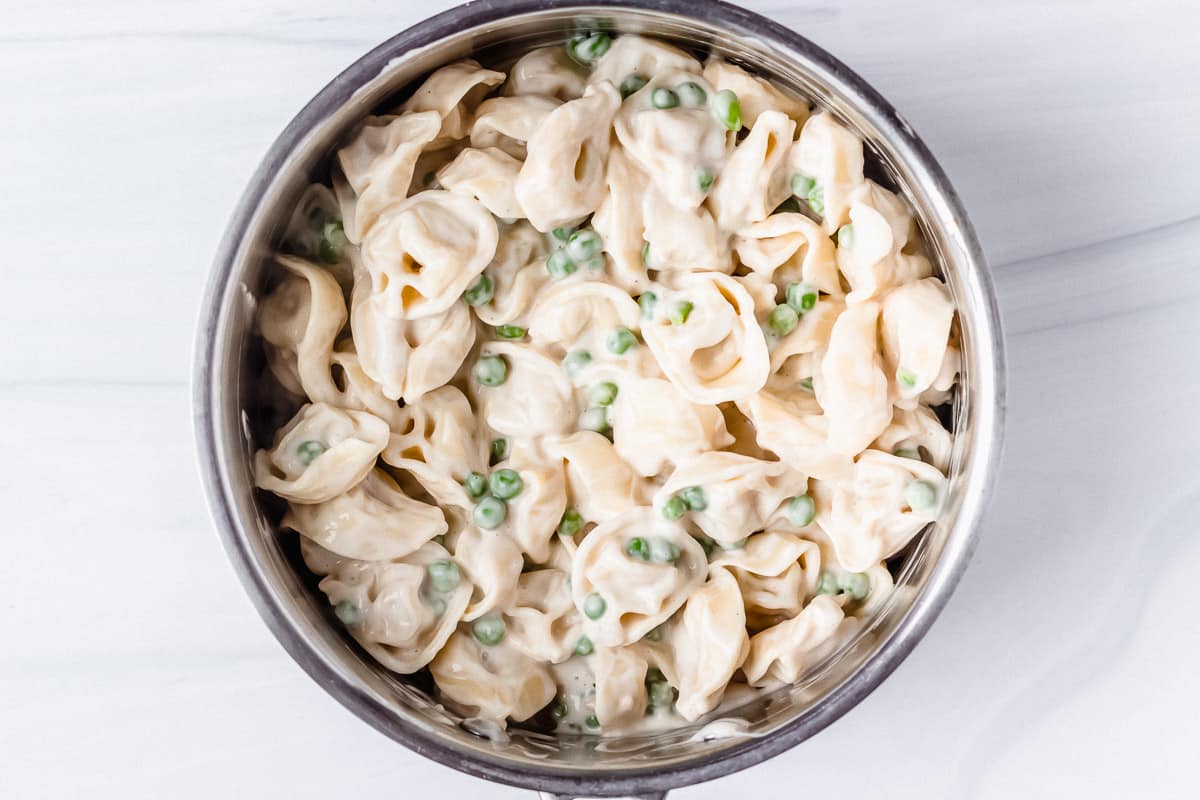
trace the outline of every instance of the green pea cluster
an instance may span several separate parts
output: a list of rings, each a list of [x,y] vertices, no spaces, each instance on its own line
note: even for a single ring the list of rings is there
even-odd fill
[[[817,590],[817,594],[844,594],[855,600],[862,600],[869,594],[871,586],[869,576],[865,573],[835,573],[831,571],[826,571],[820,575]]]
[[[493,470],[489,478],[478,472],[472,471],[463,480],[464,487],[472,499],[476,501],[473,516],[476,525],[486,530],[492,530],[502,525],[507,516],[507,502],[518,496],[523,489],[523,481],[518,472],[508,468]]]
[[[819,290],[814,286],[806,282],[792,282],[785,288],[785,302],[776,306],[769,314],[767,325],[770,333],[777,337],[786,336],[796,329],[802,315],[812,310],[819,300]]]
[[[672,521],[679,520],[687,511],[704,511],[708,506],[706,496],[702,487],[692,485],[669,497],[662,507],[662,514],[665,519]]]
[[[426,565],[427,578],[422,589],[422,596],[431,607],[435,615],[439,617],[446,612],[446,597],[457,588],[461,579],[460,571],[456,563],[449,559],[441,559]]]
[[[657,536],[655,537],[635,537],[628,540],[625,546],[625,554],[632,559],[646,562],[668,564],[674,564],[680,556],[680,549],[675,543],[663,537]]]
[[[647,713],[653,713],[660,710],[670,710],[674,705],[678,695],[677,690],[669,684],[664,674],[655,666],[647,670],[644,682],[647,700]]]
[[[790,187],[794,196],[805,201],[813,212],[819,215],[825,212],[823,190],[814,178],[797,172],[791,177]]]
[[[553,248],[546,261],[547,270],[554,280],[561,280],[576,272],[581,266],[590,271],[599,271],[603,269],[606,262],[603,250],[603,241],[599,234],[590,228],[575,230],[564,226],[553,230],[551,234]]]

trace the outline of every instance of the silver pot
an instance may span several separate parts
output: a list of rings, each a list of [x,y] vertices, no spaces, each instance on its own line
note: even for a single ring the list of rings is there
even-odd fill
[[[730,4],[692,0],[622,0],[581,3],[562,0],[477,0],[436,16],[392,38],[351,65],[309,103],[274,142],[242,197],[218,251],[202,312],[196,353],[194,394],[197,443],[209,501],[226,550],[250,596],[275,636],[310,676],[354,713],[390,737],[422,755],[478,777],[539,790],[545,799],[628,796],[662,798],[667,790],[719,777],[775,756],[820,731],[869,694],[916,645],[946,602],[968,562],[998,462],[1004,406],[1003,346],[993,286],[975,233],[951,185],[921,140],[889,104],[847,67],[795,32]],[[301,188],[320,170],[331,149],[365,114],[392,101],[421,76],[444,63],[469,56],[494,64],[532,47],[563,41],[580,24],[662,37],[692,49],[719,51],[834,111],[866,139],[882,178],[909,196],[959,308],[964,368],[953,415],[955,441],[944,517],[907,550],[894,597],[851,643],[813,670],[800,684],[776,690],[724,715],[738,720],[717,737],[709,719],[668,732],[619,738],[561,737],[515,729],[499,740],[478,735],[433,701],[423,689],[380,668],[345,635],[296,563],[292,536],[277,536],[267,505],[253,489],[250,465],[255,373],[253,314],[266,263]]]

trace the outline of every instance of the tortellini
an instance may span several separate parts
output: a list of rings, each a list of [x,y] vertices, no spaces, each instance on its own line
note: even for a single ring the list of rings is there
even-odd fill
[[[256,317],[274,398],[246,422],[294,414],[254,455],[255,484],[287,501],[279,526],[299,535],[300,551],[339,623],[385,669],[405,675],[428,669],[437,703],[485,728],[511,720],[570,734],[619,734],[717,714],[756,689],[801,681],[888,608],[897,587],[889,569],[952,502],[958,471],[951,408],[964,362],[953,292],[926,253],[922,214],[892,190],[887,164],[868,163],[861,137],[828,111],[743,67],[646,37],[580,30],[568,43],[522,53],[503,73],[467,59],[436,69],[399,106],[377,109],[327,159],[329,172],[304,189],[288,221]]]

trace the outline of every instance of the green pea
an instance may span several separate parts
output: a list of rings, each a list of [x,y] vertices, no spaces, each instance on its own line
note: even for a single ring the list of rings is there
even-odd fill
[[[644,244],[642,251],[642,260],[644,265],[648,268],[653,268],[650,243],[647,240]]]
[[[696,178],[697,186],[702,193],[707,193],[713,186],[715,179],[713,172],[709,169],[705,168],[700,168],[696,170]]]
[[[581,636],[578,640],[574,649],[574,654],[581,656],[586,656],[592,654],[594,650],[593,642],[586,636]]]
[[[600,723],[597,716],[594,714],[587,716],[584,723],[587,728],[596,729],[600,728]]]
[[[656,563],[673,563],[678,560],[680,553],[680,549],[674,542],[662,537],[652,537],[649,542],[650,550],[650,560]]]
[[[608,51],[612,43],[611,37],[604,33],[593,33],[575,39],[568,43],[568,53],[576,60],[586,66],[592,65]]]
[[[591,593],[585,598],[583,610],[585,615],[592,620],[597,620],[604,615],[607,609],[607,603],[603,597],[597,593]]]
[[[590,399],[593,405],[605,407],[612,405],[618,393],[618,388],[615,383],[606,381],[596,384],[590,388]]]
[[[671,496],[665,503],[662,509],[662,514],[665,519],[673,521],[682,517],[686,509],[684,501],[679,496]]]
[[[785,291],[786,303],[790,306],[800,315],[813,309],[818,301],[819,295],[817,288],[806,282],[789,283]]]
[[[562,226],[564,227],[558,227],[552,230],[551,234],[553,238],[563,243],[567,242],[574,231],[573,228]]]
[[[592,357],[588,351],[582,350],[576,350],[568,354],[563,361],[564,368],[570,376],[574,376],[591,363]]]
[[[590,407],[581,415],[580,422],[580,429],[598,432],[603,432],[607,430],[611,427],[608,417],[608,412],[606,408],[602,407]]]
[[[813,383],[813,377],[807,377],[799,381],[799,386],[805,391],[810,392],[814,392]]]
[[[707,509],[708,505],[705,493],[702,487],[698,486],[692,486],[684,489],[679,492],[680,497],[689,511],[703,511]]]
[[[675,108],[679,105],[679,97],[675,92],[667,88],[660,87],[653,90],[651,97],[651,104],[654,108],[663,110]]]
[[[495,646],[503,640],[506,632],[503,620],[496,617],[483,617],[473,622],[472,631],[475,639],[485,646]]]
[[[477,499],[483,496],[487,489],[487,480],[484,475],[478,472],[472,471],[464,479],[463,484],[471,499]]]
[[[507,439],[501,437],[493,439],[490,444],[490,463],[494,465],[495,463],[503,460],[507,457],[508,449],[508,444]]]
[[[796,310],[786,303],[776,306],[769,315],[768,326],[771,332],[778,337],[786,336],[796,329],[799,321],[799,316]]]
[[[503,385],[507,378],[507,365],[503,358],[498,356],[484,356],[479,359],[474,366],[472,372],[474,379],[483,386],[492,387]]]
[[[789,502],[786,511],[787,517],[792,524],[801,527],[811,524],[815,517],[815,503],[813,498],[805,493],[794,497]]]
[[[854,229],[853,224],[846,224],[837,230],[837,244],[839,248],[849,249],[853,247],[854,241]]]
[[[893,451],[893,455],[903,458],[917,460],[921,460],[921,456],[919,450],[914,448],[898,448]]]
[[[504,522],[507,515],[507,505],[503,500],[489,496],[481,499],[474,508],[473,516],[476,524],[481,528],[487,530],[492,530],[498,527]]]
[[[619,88],[622,98],[624,99],[635,93],[644,87],[647,83],[647,79],[637,73],[628,75],[621,83]]]
[[[670,316],[670,320],[673,324],[680,325],[685,324],[694,306],[690,301],[683,301],[676,304]]]
[[[523,488],[523,480],[515,470],[505,468],[494,471],[491,476],[490,481],[491,492],[494,496],[503,500],[509,500],[519,495]]]
[[[338,264],[342,259],[344,249],[348,241],[341,221],[326,222],[323,228],[323,234],[319,249],[319,256],[322,261],[328,264]]]
[[[655,308],[657,304],[657,295],[653,292],[644,292],[638,298],[638,304],[641,311],[641,315],[643,319],[649,319],[653,317]],[[647,243],[647,248],[650,246]]]
[[[596,232],[590,229],[578,230],[571,235],[565,249],[572,260],[579,263],[601,253],[603,245],[601,238]]]
[[[817,594],[829,595],[838,593],[838,582],[835,576],[830,572],[824,572],[820,577],[817,588]]]
[[[455,562],[446,558],[430,563],[427,567],[431,587],[437,592],[446,593],[451,591],[459,585],[460,579],[460,572]]]
[[[527,329],[523,327],[514,325],[501,325],[496,327],[496,333],[500,338],[507,339],[520,339],[525,337],[527,333]]]
[[[356,604],[351,601],[346,600],[336,604],[334,610],[336,617],[344,624],[350,626],[355,625],[360,621],[361,617],[360,610]]]
[[[642,561],[650,561],[650,546],[646,539],[640,537],[636,537],[629,540],[626,544],[625,549],[625,553],[631,558]]]
[[[664,681],[655,681],[648,684],[647,689],[648,702],[651,707],[658,708],[667,708],[674,704],[676,697],[676,690]]]
[[[723,90],[718,92],[713,96],[711,105],[714,114],[720,123],[730,131],[739,131],[742,127],[742,113],[740,103],[736,94],[730,90]]]
[[[697,107],[705,104],[707,100],[707,93],[700,85],[691,81],[679,84],[673,91],[684,105]]]
[[[296,449],[297,454],[304,465],[309,465],[326,450],[324,444],[318,441],[312,440],[308,440],[299,444]]]
[[[472,286],[468,288],[464,294],[464,298],[469,305],[474,306],[480,306],[486,304],[492,300],[494,296],[494,283],[491,277],[486,274],[481,274],[479,278]]]
[[[896,380],[904,387],[908,389],[914,389],[917,383],[917,375],[913,372],[903,367],[899,367],[896,372]]]
[[[812,211],[818,214],[823,214],[825,210],[823,190],[819,185],[814,184],[807,194],[806,199]]]
[[[577,263],[589,271],[595,272],[603,270],[607,262],[604,253],[598,253]]]
[[[557,527],[558,534],[565,537],[572,537],[579,533],[583,525],[583,520],[579,512],[574,508],[568,508],[564,513]]]
[[[553,717],[558,720],[562,720],[565,719],[568,713],[568,708],[565,702],[560,699],[556,699],[551,705],[550,710]]]
[[[628,328],[620,327],[613,330],[606,339],[606,347],[611,354],[622,355],[637,343],[636,336]]]
[[[445,599],[440,596],[434,596],[428,600],[432,611],[436,617],[440,617],[445,613],[447,606]]]
[[[810,177],[801,173],[796,173],[791,177],[790,184],[791,191],[794,196],[807,199],[808,195],[815,185],[815,181]]]
[[[838,583],[839,588],[853,599],[860,600],[864,598],[869,594],[870,588],[870,581],[868,576],[864,573],[848,573],[842,576]]]
[[[937,505],[937,489],[931,482],[923,480],[913,480],[905,489],[905,501],[913,511],[920,512],[932,510]]]
[[[548,272],[554,280],[561,280],[574,273],[578,269],[565,250],[554,250],[547,258],[546,264]]]

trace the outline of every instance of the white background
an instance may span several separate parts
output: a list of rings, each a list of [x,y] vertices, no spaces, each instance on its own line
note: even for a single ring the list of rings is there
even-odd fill
[[[825,46],[882,90],[924,136],[961,192],[989,253],[1001,297],[1011,365],[1009,435],[1000,483],[974,563],[942,618],[907,662],[871,697],[816,739],[755,769],[671,795],[685,800],[735,797],[1038,798],[1200,797],[1200,624],[1198,618],[1200,464],[1200,4],[1181,0],[763,2],[745,2]],[[419,758],[359,722],[306,677],[267,633],[228,567],[201,498],[192,444],[188,388],[194,321],[209,262],[235,200],[267,146],[306,99],[370,46],[451,3],[441,0],[211,0],[187,3],[159,0],[2,1],[0,7],[0,498],[5,553],[0,560],[0,798],[423,798],[531,798],[528,792],[483,783]]]

